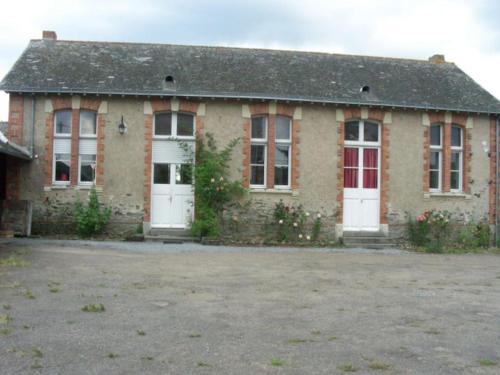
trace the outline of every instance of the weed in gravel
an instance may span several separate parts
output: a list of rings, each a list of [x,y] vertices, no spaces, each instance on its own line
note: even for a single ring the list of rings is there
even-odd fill
[[[9,304],[4,304],[3,307],[3,309],[8,310],[10,310],[11,309],[11,305]]]
[[[43,358],[43,353],[40,348],[36,347],[32,349],[32,357],[35,358]]]
[[[10,257],[0,259],[0,266],[21,267],[26,267],[30,266],[30,262],[27,261],[23,259],[18,255],[14,254],[13,254],[9,256]]]
[[[482,366],[496,366],[497,364],[497,362],[487,358],[484,358],[479,360],[479,364]]]
[[[43,368],[43,367],[38,359],[37,358],[31,366],[31,369],[39,369]]]
[[[48,290],[52,293],[59,293],[60,291],[60,289],[56,287],[53,287]]]
[[[145,356],[141,357],[141,360],[147,361],[151,361],[154,360],[154,357],[150,356]]]
[[[145,331],[139,330],[136,331],[139,336],[144,336],[146,335]]]
[[[200,338],[201,336],[201,334],[199,333],[192,333],[191,335],[190,333],[188,337],[191,338]]]
[[[26,325],[26,324],[22,326],[22,328],[27,330],[33,328],[29,325]]]
[[[5,315],[0,314],[0,324],[7,324],[11,322],[12,321],[12,317],[8,314],[3,314]]]
[[[105,310],[105,308],[103,304],[99,303],[97,304],[90,304],[83,306],[81,310],[85,312],[104,312]]]
[[[4,327],[0,328],[0,334],[3,335],[9,335],[13,332],[13,328],[8,326],[6,327]]]
[[[351,363],[347,363],[340,366],[339,367],[340,370],[344,372],[357,372],[359,370],[356,366]]]
[[[286,341],[290,344],[295,344],[306,343],[312,340],[297,338],[293,338]]]
[[[320,335],[321,333],[321,331],[319,330],[315,330],[311,331],[311,334],[314,335]]]
[[[212,367],[212,365],[208,363],[201,361],[200,360],[197,364],[198,367]]]
[[[387,370],[391,367],[390,364],[384,362],[379,360],[374,360],[367,366],[371,369],[376,370]]]
[[[432,328],[429,328],[423,331],[425,332],[423,333],[435,335],[439,335],[441,332],[435,328],[431,327]]]
[[[24,297],[26,297],[28,299],[36,299],[36,297],[30,289],[26,289],[24,293],[23,292]]]
[[[271,365],[274,366],[283,366],[285,363],[282,359],[278,358],[275,358],[271,359]]]
[[[118,358],[119,356],[118,354],[110,352],[110,353],[107,354],[107,358],[114,359]]]
[[[333,341],[338,340],[338,337],[336,336],[330,336],[329,338],[328,336],[328,341]]]

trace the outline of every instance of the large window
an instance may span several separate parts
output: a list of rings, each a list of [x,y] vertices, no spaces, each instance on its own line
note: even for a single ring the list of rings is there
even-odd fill
[[[155,138],[169,138],[173,137],[184,138],[192,138],[195,134],[195,127],[194,116],[190,114],[175,112],[166,112],[164,113],[159,113],[155,114],[154,123],[154,134]]]
[[[72,110],[63,110],[55,113],[54,120],[54,145],[53,150],[54,154],[53,163],[53,180],[55,184],[70,184],[71,170],[71,141],[72,119]]]
[[[442,163],[443,145],[442,126],[437,124],[431,126],[430,131],[430,153],[429,176],[429,187],[431,191],[441,191],[442,171]]]
[[[250,179],[250,185],[256,187],[266,187],[267,153],[267,117],[263,116],[253,117],[251,125],[251,142]]]
[[[79,151],[79,184],[88,185],[95,183],[96,158],[97,150],[97,116],[96,112],[84,110],[80,111],[80,128]]]
[[[290,188],[290,171],[291,149],[291,119],[283,116],[276,116],[275,155],[275,171],[274,176],[275,180],[274,183],[276,188]]]
[[[452,126],[451,137],[451,156],[450,179],[450,187],[451,191],[459,192],[462,190],[463,170],[463,132],[461,127],[457,126]]]

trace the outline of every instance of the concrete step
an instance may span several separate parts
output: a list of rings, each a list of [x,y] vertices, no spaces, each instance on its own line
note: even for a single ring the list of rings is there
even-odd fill
[[[384,237],[371,237],[365,236],[363,237],[343,237],[344,244],[345,243],[355,242],[358,243],[392,243],[393,239],[392,238]]]
[[[366,244],[368,243],[358,243],[352,242],[348,244],[344,243],[345,246],[349,248],[354,248],[375,249],[381,249],[396,248],[397,246],[396,244],[392,243],[379,243],[381,244],[372,243]]]
[[[343,232],[343,236],[344,238],[351,237],[356,237],[354,238],[363,237],[386,237],[386,236],[383,232],[377,231],[345,231]]]
[[[191,231],[188,229],[180,229],[160,228],[152,228],[148,234],[148,235],[153,236],[160,236],[183,237],[191,237]]]
[[[180,236],[158,235],[148,235],[144,236],[145,241],[156,242],[161,242],[167,244],[179,244],[193,242],[199,242],[199,239],[195,238],[196,237]]]

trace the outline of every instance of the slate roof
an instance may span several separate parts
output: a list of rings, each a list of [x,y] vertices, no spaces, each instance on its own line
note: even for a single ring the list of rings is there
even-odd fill
[[[449,110],[488,113],[500,113],[500,102],[475,82],[453,63],[438,64],[417,60],[292,51],[180,45],[70,41],[32,40],[11,70],[0,84],[1,90],[17,92],[185,96],[268,99],[345,104],[343,103],[383,106]],[[175,85],[170,86],[164,82],[167,75],[174,76]],[[371,87],[368,94],[360,92],[360,88],[365,85]]]

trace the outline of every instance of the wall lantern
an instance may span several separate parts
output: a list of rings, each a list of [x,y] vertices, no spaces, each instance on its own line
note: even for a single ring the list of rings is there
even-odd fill
[[[126,134],[127,132],[127,127],[124,121],[123,115],[121,118],[121,122],[118,125],[118,130],[120,135]]]

